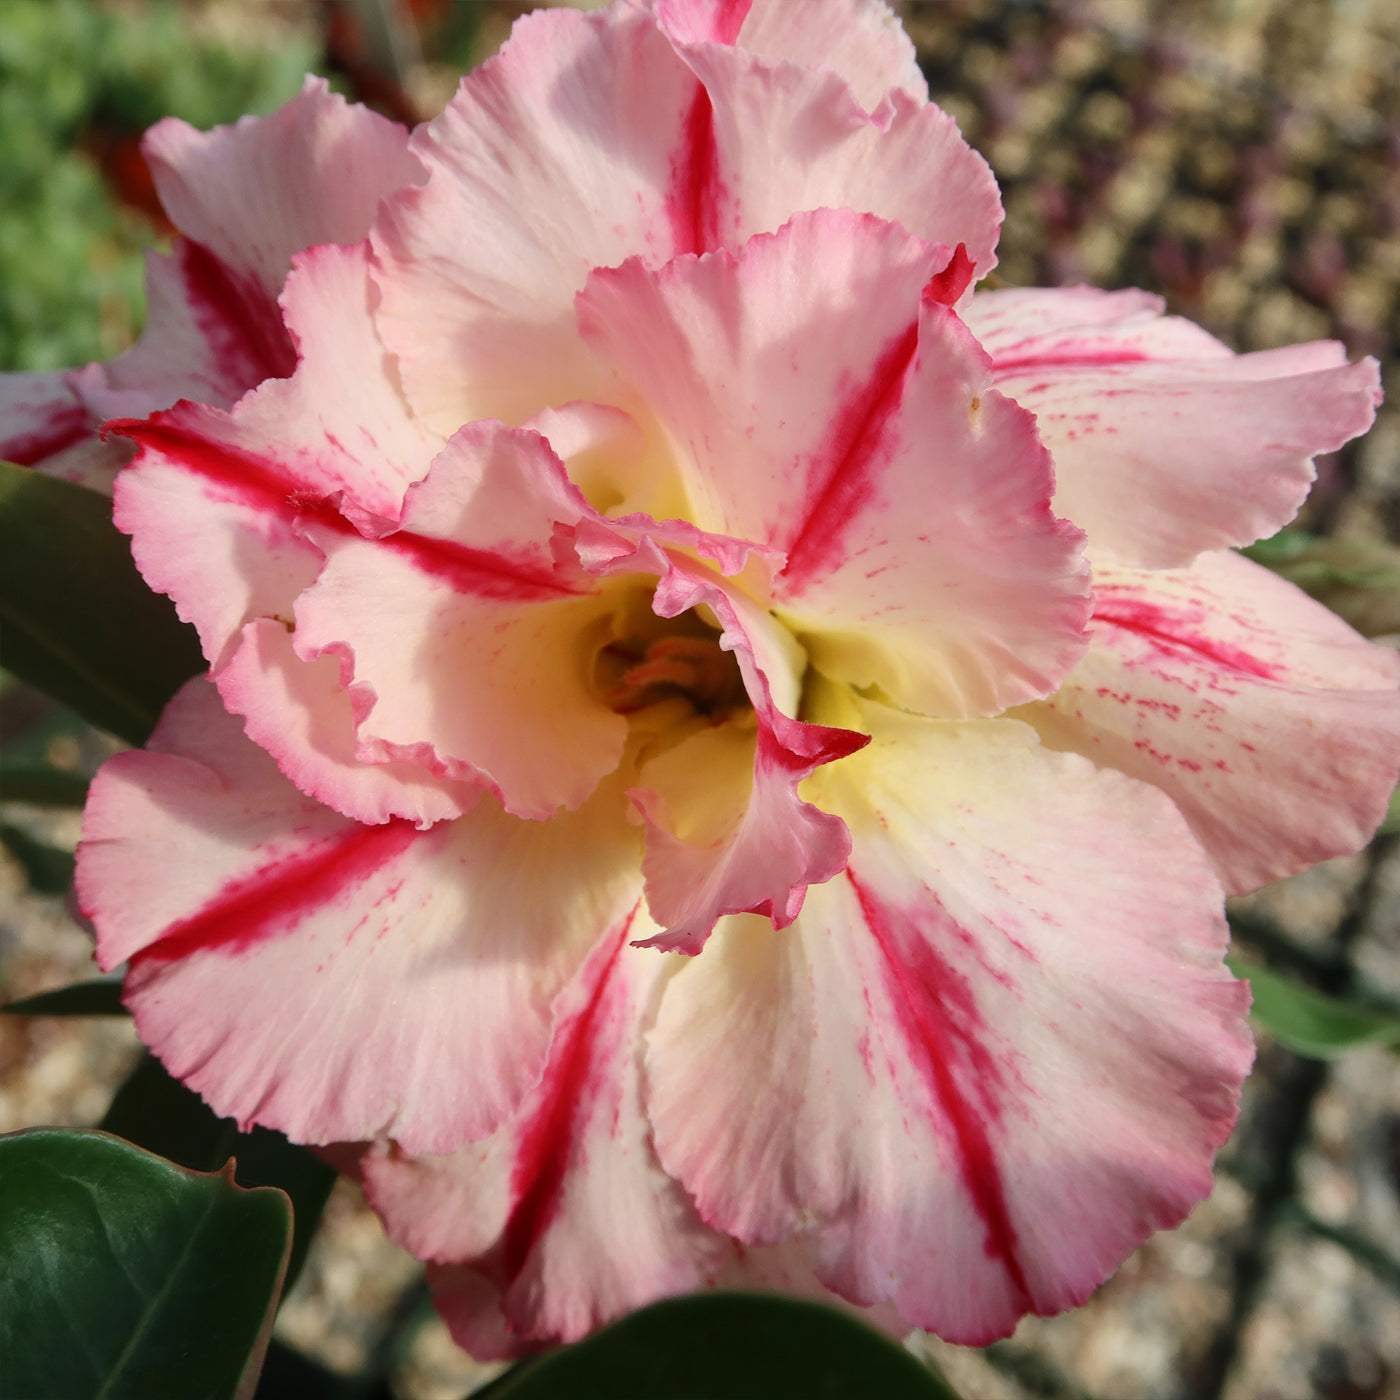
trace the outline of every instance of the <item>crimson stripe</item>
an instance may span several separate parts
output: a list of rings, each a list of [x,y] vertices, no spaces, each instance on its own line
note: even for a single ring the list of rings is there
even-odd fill
[[[1142,352],[1124,348],[1112,348],[1104,350],[1061,354],[1032,354],[1019,357],[993,357],[993,373],[998,376],[1043,369],[1069,369],[1102,367],[1124,364],[1145,362],[1150,358]]]
[[[714,129],[714,108],[707,88],[697,81],[695,95],[683,123],[680,149],[672,164],[670,189],[664,203],[671,229],[675,254],[702,253],[721,247],[719,209],[728,192],[721,178]],[[727,46],[734,45],[751,6],[751,0],[717,0],[710,15],[711,40]]]
[[[244,953],[272,937],[293,932],[301,923],[370,879],[375,873],[401,856],[421,833],[409,822],[396,819],[379,826],[348,824],[342,833],[293,856],[274,861],[247,876],[229,883],[196,913],[169,926],[155,943],[133,956],[132,961],[170,962],[213,949],[226,954]]]
[[[215,485],[224,501],[289,519],[314,517],[323,525],[343,533],[357,533],[349,521],[330,503],[323,492],[286,473],[280,464],[269,458],[207,438],[170,420],[190,411],[192,406],[180,406],[147,420],[121,419],[108,422],[106,429],[131,440],[141,448],[159,452],[179,466]],[[194,405],[194,412],[208,411]]]
[[[829,573],[841,560],[843,534],[875,496],[874,471],[890,425],[900,406],[905,378],[918,347],[918,321],[891,339],[878,359],[870,379],[850,396],[830,421],[823,445],[816,451],[813,467],[825,458],[827,466],[821,485],[808,487],[808,504],[796,535],[787,548],[787,561],[776,582],[780,591],[790,598],[807,584]]]
[[[204,244],[185,239],[176,247],[190,309],[221,373],[248,389],[268,377],[285,378],[295,373],[297,354],[276,303],[258,281],[233,269]]]
[[[1143,638],[1158,649],[1174,653],[1189,652],[1225,669],[1270,681],[1281,679],[1277,672],[1242,649],[1191,631],[1191,623],[1200,619],[1174,617],[1166,610],[1143,601],[1118,596],[1107,602],[1100,598],[1096,602],[1092,621],[1106,623]]]
[[[80,403],[64,405],[51,415],[49,422],[45,426],[0,442],[0,458],[21,466],[31,466],[93,435],[94,431],[89,423],[87,411]]]
[[[1019,1241],[1011,1220],[987,1121],[998,1120],[994,1092],[1001,1084],[1001,1068],[976,1035],[985,1027],[963,977],[935,952],[929,933],[913,917],[887,909],[851,872],[847,872],[868,926],[885,960],[890,994],[915,1066],[952,1129],[968,1195],[985,1228],[984,1247],[987,1257],[1001,1261],[1025,1308],[1035,1307],[1018,1253]],[[959,1083],[959,1071],[974,1082],[978,1103],[974,1103]],[[940,908],[935,919],[952,923]]]
[[[672,166],[672,183],[664,204],[671,227],[675,254],[703,253],[718,246],[718,206],[725,193],[719,174],[711,98],[704,86],[697,83],[695,96],[683,124],[681,148]]]
[[[456,591],[489,598],[522,601],[540,601],[592,592],[592,585],[570,583],[550,566],[527,559],[513,559],[506,555],[408,531],[400,531],[382,537],[375,543],[404,556],[423,573],[446,583]]]
[[[502,1261],[508,1278],[515,1279],[558,1212],[562,1191],[581,1127],[586,1121],[591,1104],[588,1081],[599,1060],[600,1013],[633,915],[629,914],[611,936],[612,945],[585,1010],[556,1038],[541,1084],[541,1101],[520,1138],[509,1190],[516,1201],[502,1235]]]
[[[271,459],[209,439],[166,419],[182,411],[177,409],[151,420],[115,420],[108,428],[144,447],[161,453],[185,469],[216,485],[223,500],[287,519],[315,520],[320,527],[359,539],[351,522],[318,490],[312,490]],[[566,581],[549,567],[409,531],[399,531],[379,538],[374,544],[404,556],[425,574],[443,580],[458,591],[489,597],[528,601],[579,595],[587,589]]]

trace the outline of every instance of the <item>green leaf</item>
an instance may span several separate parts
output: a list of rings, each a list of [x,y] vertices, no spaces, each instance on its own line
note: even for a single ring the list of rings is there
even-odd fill
[[[1240,552],[1255,562],[1269,568],[1274,569],[1320,542],[1322,537],[1303,531],[1285,527],[1274,535],[1243,548]]]
[[[80,807],[84,805],[90,780],[84,775],[53,767],[0,764],[0,800],[45,806]]]
[[[663,1301],[631,1315],[583,1342],[522,1363],[476,1394],[496,1400],[735,1400],[957,1400],[947,1383],[894,1342],[850,1316],[818,1304],[766,1295],[711,1294]]]
[[[294,1238],[285,1284],[289,1289],[299,1275],[324,1206],[335,1181],[337,1173],[304,1147],[293,1145],[280,1133],[260,1127],[241,1134],[232,1119],[218,1117],[200,1097],[171,1076],[154,1057],[146,1053],[116,1094],[100,1127],[194,1171],[212,1170],[235,1157],[237,1182],[244,1187],[275,1186],[290,1196],[294,1210]]]
[[[27,1400],[149,1400],[160,1395],[190,1400],[245,1400],[253,1391],[273,1319],[290,1242],[290,1213],[285,1195],[275,1190],[244,1191],[233,1184],[231,1168],[209,1175],[191,1173],[106,1134],[89,1130],[40,1129],[0,1138],[0,1237],[6,1242],[0,1273],[0,1353],[4,1358],[4,1393]]]
[[[87,980],[10,1002],[0,1007],[0,1014],[11,1015],[85,1016],[129,1015],[121,1000],[122,978],[114,977]]]
[[[1400,785],[1396,786],[1391,796],[1388,811],[1380,826],[1377,834],[1389,835],[1400,832]]]
[[[1233,955],[1226,960],[1236,975],[1249,979],[1253,994],[1252,1019],[1285,1047],[1310,1058],[1329,1059],[1364,1044],[1400,1045],[1400,1013],[1361,1006],[1322,993]]]
[[[194,629],[179,621],[170,600],[151,591],[135,568],[127,539],[112,525],[110,500],[85,487],[0,461],[0,621],[5,633],[5,665],[9,670],[71,706],[91,722],[136,745],[145,742],[164,705],[184,681],[206,669]]]
[[[61,894],[67,891],[72,881],[74,866],[73,854],[35,839],[22,829],[7,823],[0,823],[0,841],[23,868],[31,889],[40,894]]]

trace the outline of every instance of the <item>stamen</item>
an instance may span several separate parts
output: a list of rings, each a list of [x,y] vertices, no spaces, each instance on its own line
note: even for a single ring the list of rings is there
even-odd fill
[[[690,702],[698,712],[719,718],[748,702],[737,662],[732,654],[721,649],[716,636],[666,635],[647,643],[616,642],[605,648],[599,660],[621,669],[620,677],[602,690],[602,700],[617,713],[630,714],[676,695]]]

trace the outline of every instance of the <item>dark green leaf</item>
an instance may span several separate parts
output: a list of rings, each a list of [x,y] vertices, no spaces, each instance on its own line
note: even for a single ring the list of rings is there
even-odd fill
[[[273,1190],[244,1191],[233,1184],[231,1171],[200,1176],[101,1132],[41,1129],[0,1138],[0,1239],[5,1240],[0,1275],[0,1353],[4,1358],[4,1393],[27,1400],[146,1400],[166,1396],[189,1400],[234,1400],[251,1395],[271,1327],[290,1242],[290,1213],[285,1195]]]
[[[1322,993],[1233,955],[1227,961],[1235,974],[1249,979],[1253,994],[1252,1020],[1286,1048],[1313,1058],[1328,1059],[1365,1044],[1400,1045],[1400,1013],[1354,1004]]]
[[[10,1002],[0,1007],[0,1014],[12,1015],[85,1016],[129,1015],[121,1001],[122,981],[119,977],[91,979]]]
[[[850,1316],[818,1304],[766,1295],[711,1294],[663,1301],[630,1316],[583,1342],[522,1363],[477,1394],[498,1400],[759,1400],[956,1400],[946,1383],[897,1344]]]
[[[117,1091],[99,1127],[185,1167],[199,1171],[215,1170],[233,1154],[239,1131],[231,1119],[218,1118],[203,1100],[167,1073],[154,1056],[143,1054],[130,1075]]]
[[[397,1400],[387,1380],[374,1379],[367,1382],[362,1376],[346,1376],[329,1370],[274,1337],[268,1348],[254,1400]]]
[[[61,894],[67,891],[72,881],[75,857],[70,853],[37,840],[21,828],[8,824],[0,824],[0,842],[21,865],[31,888],[40,894]]]
[[[9,463],[0,463],[0,624],[5,629],[5,667],[74,708],[89,721],[136,745],[145,742],[166,701],[184,681],[206,669],[194,630],[178,620],[172,602],[150,590],[135,568],[127,539],[112,525],[110,500],[86,488]]]
[[[201,1098],[169,1075],[154,1057],[146,1054],[113,1099],[100,1127],[197,1172],[212,1169],[234,1156],[237,1162],[236,1179],[241,1186],[276,1186],[293,1200],[295,1233],[286,1279],[289,1288],[299,1275],[325,1203],[336,1178],[336,1173],[306,1148],[290,1144],[282,1134],[261,1127],[241,1134],[232,1120],[218,1117]]]
[[[0,765],[0,800],[47,806],[80,807],[84,805],[90,780],[81,774],[50,767]]]

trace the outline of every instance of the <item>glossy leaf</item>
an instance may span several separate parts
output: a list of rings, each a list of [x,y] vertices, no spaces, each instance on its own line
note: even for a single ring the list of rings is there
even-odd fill
[[[1285,1047],[1303,1055],[1320,1059],[1332,1058],[1358,1046],[1370,1044],[1400,1045],[1400,1013],[1360,1005],[1324,994],[1234,955],[1227,960],[1236,975],[1249,979],[1254,997],[1251,1016],[1255,1023]]]
[[[277,1303],[290,1242],[290,1212],[285,1195],[275,1190],[244,1191],[233,1184],[231,1170],[206,1175],[192,1173],[101,1132],[41,1129],[0,1138],[0,1236],[5,1242],[0,1277],[0,1353],[4,1358],[4,1393],[29,1400],[69,1400],[100,1395],[106,1400],[143,1400],[165,1395],[188,1400],[239,1400],[252,1394]]]
[[[956,1400],[947,1384],[893,1341],[850,1316],[818,1304],[767,1295],[713,1294],[663,1301],[629,1316],[582,1342],[522,1363],[476,1394],[496,1400],[702,1400],[869,1400]]]
[[[171,601],[151,591],[135,568],[127,539],[112,525],[110,500],[87,488],[8,463],[0,463],[0,622],[5,634],[5,667],[69,705],[89,721],[136,745],[145,742],[165,703],[183,681],[206,668],[193,628],[179,621]]]
[[[155,1058],[146,1053],[117,1092],[100,1127],[194,1171],[212,1170],[234,1157],[237,1183],[244,1187],[275,1186],[290,1196],[294,1210],[294,1237],[287,1275],[287,1288],[297,1279],[326,1201],[337,1177],[335,1172],[306,1148],[290,1144],[282,1134],[260,1127],[241,1134],[232,1119],[218,1117],[197,1095],[169,1075]]]
[[[40,1016],[101,1016],[129,1014],[121,1001],[122,982],[119,976],[87,980],[10,1002],[0,1007],[0,1014]]]

